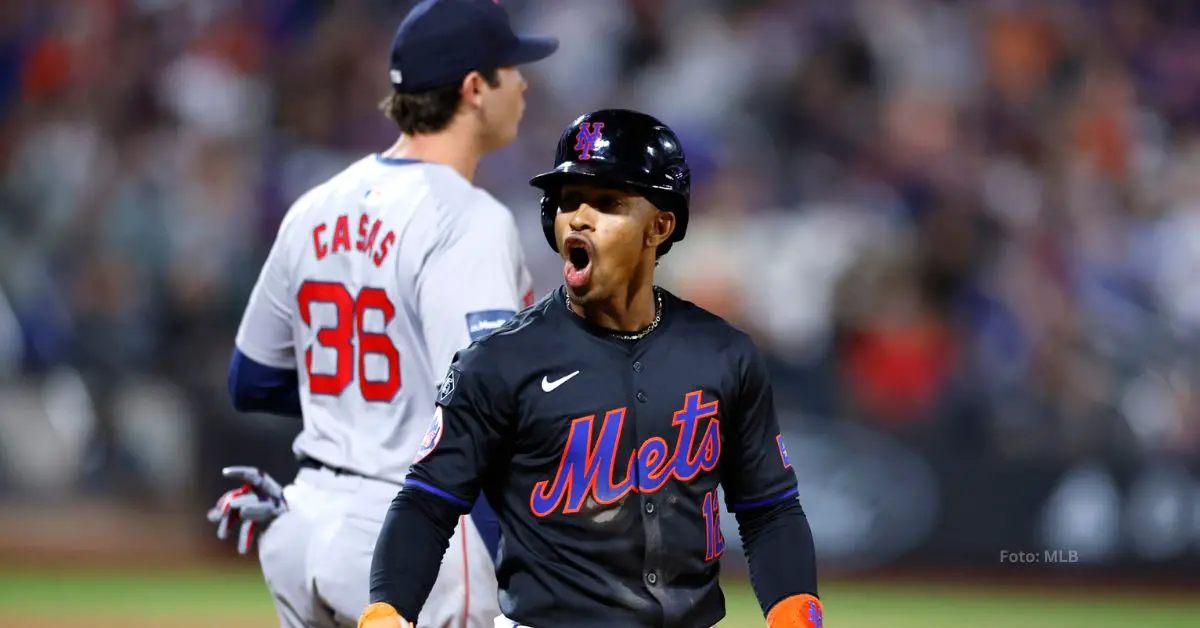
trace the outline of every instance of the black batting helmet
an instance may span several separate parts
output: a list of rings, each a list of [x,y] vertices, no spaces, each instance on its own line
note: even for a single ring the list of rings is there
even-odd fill
[[[690,172],[680,141],[672,130],[654,117],[633,110],[607,109],[583,115],[575,120],[564,132],[557,145],[554,169],[533,177],[530,184],[543,190],[541,217],[544,234],[552,249],[558,251],[554,230],[554,221],[559,208],[558,192],[571,179],[593,180],[598,184],[614,184],[636,190],[660,210],[675,213],[676,227],[670,239],[659,246],[658,256],[665,254],[675,242],[682,240],[686,232],[690,194]]]

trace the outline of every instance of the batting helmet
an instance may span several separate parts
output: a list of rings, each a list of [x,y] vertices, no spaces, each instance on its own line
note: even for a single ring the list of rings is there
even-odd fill
[[[670,239],[659,246],[657,256],[665,254],[674,243],[683,239],[686,231],[690,196],[690,171],[680,141],[672,130],[654,117],[633,110],[607,109],[583,115],[575,120],[564,132],[557,145],[554,169],[533,177],[529,183],[542,190],[541,217],[544,234],[552,249],[558,251],[553,225],[559,208],[559,190],[569,180],[591,180],[599,184],[612,184],[636,190],[660,210],[675,213],[676,227]]]

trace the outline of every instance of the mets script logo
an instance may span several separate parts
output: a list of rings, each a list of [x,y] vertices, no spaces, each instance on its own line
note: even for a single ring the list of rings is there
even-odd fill
[[[443,410],[441,406],[437,406],[432,420],[417,452],[414,462],[419,462],[429,455],[437,446],[443,433]]]
[[[597,437],[593,439],[595,414],[573,420],[559,467],[553,479],[536,482],[530,496],[530,509],[537,517],[545,517],[559,510],[565,514],[577,513],[589,497],[602,506],[613,503],[632,492],[651,493],[659,490],[671,480],[690,481],[702,472],[711,471],[716,468],[720,455],[720,423],[715,417],[718,412],[718,402],[702,403],[702,391],[696,391],[686,395],[683,408],[675,412],[672,424],[679,429],[673,449],[662,437],[650,437],[631,455],[622,478],[616,479],[616,454],[626,410],[622,408],[606,412]],[[709,418],[699,443],[693,451],[692,445],[703,420]]]
[[[578,154],[580,160],[588,160],[592,158],[591,151],[596,150],[596,143],[603,138],[601,132],[605,125],[602,121],[592,123],[582,123],[576,136],[576,143],[574,149]]]

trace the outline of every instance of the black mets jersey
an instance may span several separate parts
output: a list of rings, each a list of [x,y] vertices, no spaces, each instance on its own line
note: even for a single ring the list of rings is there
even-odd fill
[[[569,311],[561,288],[458,354],[440,391],[435,417],[404,489],[418,488],[466,511],[482,490],[496,512],[503,533],[496,564],[502,610],[509,619],[531,626],[713,626],[725,613],[718,583],[719,559],[724,549],[718,486],[723,487],[727,510],[757,509],[797,499],[797,485],[780,433],[764,364],[749,336],[695,305],[665,293],[659,328],[635,343],[618,339]]]

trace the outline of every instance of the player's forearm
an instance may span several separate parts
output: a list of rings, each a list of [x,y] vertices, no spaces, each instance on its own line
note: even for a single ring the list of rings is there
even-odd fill
[[[390,604],[404,618],[414,622],[435,582],[445,552],[461,512],[458,506],[423,491],[407,487],[394,498],[384,521],[374,552],[370,580],[370,601]]]
[[[797,596],[806,595],[817,596],[817,576],[815,550],[812,534],[805,514],[798,501],[793,499],[778,505],[737,513],[738,524],[749,565],[752,585],[765,615],[781,601]]]

